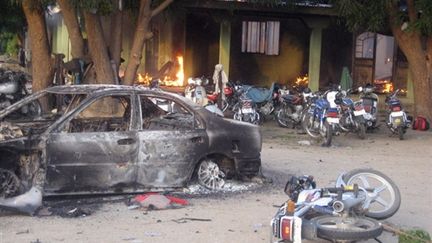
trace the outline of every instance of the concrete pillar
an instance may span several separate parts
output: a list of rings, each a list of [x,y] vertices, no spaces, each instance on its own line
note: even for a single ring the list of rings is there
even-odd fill
[[[322,28],[318,27],[316,27],[312,29],[312,30],[310,38],[309,55],[309,68],[308,72],[309,78],[309,87],[312,91],[316,91],[319,89],[320,69],[321,56],[322,38]]]
[[[231,31],[231,23],[228,21],[224,21],[220,23],[220,31],[219,52],[219,63],[223,65],[224,70],[229,80],[229,73],[230,55],[230,51]]]

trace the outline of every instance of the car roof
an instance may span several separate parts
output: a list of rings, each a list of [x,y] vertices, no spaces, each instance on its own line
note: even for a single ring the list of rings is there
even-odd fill
[[[125,91],[130,90],[148,90],[150,89],[143,86],[136,86],[120,85],[92,84],[84,84],[82,85],[64,85],[48,87],[46,91],[51,93],[66,94],[86,94],[93,93],[99,91],[106,91],[121,90]]]

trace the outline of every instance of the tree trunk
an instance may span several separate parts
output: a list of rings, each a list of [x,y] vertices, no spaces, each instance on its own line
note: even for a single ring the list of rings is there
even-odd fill
[[[122,31],[123,15],[123,11],[117,8],[114,12],[112,17],[111,24],[111,32],[109,50],[110,50],[111,58],[117,66],[117,69],[120,64],[121,57],[122,37]]]
[[[420,115],[424,116],[431,121],[432,119],[432,88],[431,65],[431,61],[429,57],[432,52],[432,41],[430,35],[427,40],[426,48],[423,48],[421,37],[421,33],[419,31],[407,30],[402,30],[400,25],[397,24],[397,5],[392,5],[389,10],[390,14],[390,21],[393,34],[397,43],[404,54],[407,58],[409,65],[409,69],[413,81],[414,93],[414,109],[415,107],[414,116]],[[417,16],[414,6],[414,2],[412,1],[407,1],[408,11],[410,17],[409,26],[416,20]]]
[[[142,54],[145,40],[151,37],[151,33],[148,33],[148,25],[151,19],[151,18],[155,16],[161,12],[174,1],[172,0],[166,0],[156,7],[155,9],[151,10],[150,5],[152,0],[141,0],[138,20],[135,32],[132,46],[127,66],[123,83],[126,85],[132,85],[136,78],[136,73],[141,62]]]
[[[100,21],[99,16],[91,13],[87,11],[84,12],[85,22],[85,26],[88,37],[88,43],[90,55],[94,64],[96,75],[96,84],[114,84],[114,77],[113,70],[111,66],[110,61],[108,54],[108,50],[105,42]]]
[[[51,60],[50,51],[46,29],[45,19],[43,10],[38,1],[32,0],[23,0],[22,5],[23,9],[28,25],[29,36],[31,40],[32,66],[32,88],[33,92],[42,90],[46,88],[51,85],[52,78],[53,72],[53,66]]]
[[[81,58],[85,56],[84,49],[84,42],[80,27],[78,21],[77,14],[74,7],[69,0],[57,0],[57,1],[61,8],[62,13],[68,32],[71,45],[71,53],[74,58]]]
[[[151,13],[150,6],[151,0],[141,0],[138,20],[131,49],[127,67],[126,68],[123,84],[128,85],[133,85],[136,77],[136,73],[139,66],[141,62],[142,54],[143,49],[149,22],[151,18]]]

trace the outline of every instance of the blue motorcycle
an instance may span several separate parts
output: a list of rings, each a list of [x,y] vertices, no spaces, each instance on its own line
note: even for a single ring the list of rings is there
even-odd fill
[[[330,146],[332,141],[333,131],[334,127],[339,123],[338,112],[337,108],[330,107],[330,103],[323,96],[319,96],[313,98],[312,102],[308,110],[304,115],[302,121],[302,126],[303,128],[309,136],[317,140],[323,139],[322,146]]]

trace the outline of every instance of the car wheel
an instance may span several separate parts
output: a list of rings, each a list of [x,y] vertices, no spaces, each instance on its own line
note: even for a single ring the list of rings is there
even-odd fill
[[[12,171],[3,169],[0,169],[0,198],[5,198],[16,195],[17,194],[19,190],[20,182],[17,176]]]
[[[209,159],[204,159],[200,164],[197,171],[198,181],[201,185],[211,190],[217,190],[222,188],[225,183],[224,179],[225,175],[220,168],[218,164],[213,161]]]

